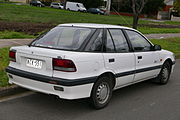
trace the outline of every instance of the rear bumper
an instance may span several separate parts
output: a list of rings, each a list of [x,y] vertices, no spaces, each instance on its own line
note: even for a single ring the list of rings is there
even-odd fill
[[[67,79],[52,77],[38,74],[25,71],[21,70],[11,67],[7,67],[6,70],[7,73],[11,73],[11,74],[26,78],[28,78],[36,81],[43,82],[51,84],[54,84],[66,86],[73,86],[82,85],[86,84],[93,83],[96,81],[97,77],[91,77],[76,79]]]
[[[89,81],[88,83],[85,79],[86,82],[82,82],[83,79],[75,79],[76,82],[73,82],[73,80],[66,80],[66,83],[64,79],[49,77],[41,75],[38,76],[37,74],[27,72],[10,67],[9,66],[6,70],[8,74],[9,78],[9,83],[13,83],[22,87],[32,90],[48,94],[51,94],[59,96],[60,98],[67,99],[76,99],[90,97],[92,86],[93,88],[93,81]],[[63,90],[55,90],[55,87],[63,88]],[[53,83],[59,83],[57,84],[51,84]],[[50,84],[49,82],[50,80]],[[83,83],[85,84],[82,84]]]

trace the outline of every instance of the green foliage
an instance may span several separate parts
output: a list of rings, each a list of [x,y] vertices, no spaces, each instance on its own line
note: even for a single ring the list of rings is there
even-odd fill
[[[178,11],[179,13],[180,11],[180,0],[176,0],[174,4],[174,9]]]
[[[143,13],[147,14],[151,14],[155,13],[159,10],[164,7],[165,3],[164,5],[164,0],[147,0],[147,1],[142,12]],[[115,4],[112,4],[113,7],[120,12],[128,12],[132,13],[132,11],[131,4],[132,6],[131,0],[124,0],[118,3],[116,2],[113,3]],[[137,0],[138,3],[140,0]]]
[[[158,11],[159,10],[163,8],[165,6],[164,1],[165,0],[148,0],[143,10],[143,13],[150,15],[151,14],[156,14]]]

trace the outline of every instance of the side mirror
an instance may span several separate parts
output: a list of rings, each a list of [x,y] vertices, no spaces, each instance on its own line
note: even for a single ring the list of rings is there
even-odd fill
[[[159,45],[154,45],[153,47],[154,51],[160,51],[161,50],[161,46]]]

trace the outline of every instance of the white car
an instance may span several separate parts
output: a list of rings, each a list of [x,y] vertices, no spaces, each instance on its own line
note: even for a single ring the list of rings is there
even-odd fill
[[[66,4],[66,9],[68,10],[75,11],[86,12],[87,11],[83,4],[81,3],[75,2],[71,2],[67,1]]]
[[[105,107],[109,102],[111,98],[113,90],[146,80],[154,78],[161,84],[165,84],[168,82],[170,75],[173,70],[175,62],[174,53],[161,49],[160,45],[153,45],[146,37],[136,30],[126,27],[102,24],[83,24],[77,23],[75,24],[61,24],[36,39],[30,44],[26,46],[11,47],[9,53],[10,63],[6,70],[9,77],[9,83],[13,83],[22,87],[48,94],[56,95],[64,99],[73,99],[86,98],[90,97],[90,99],[95,108],[99,109]]]
[[[63,4],[62,3],[58,3],[52,2],[50,6],[52,8],[64,9],[63,8]]]

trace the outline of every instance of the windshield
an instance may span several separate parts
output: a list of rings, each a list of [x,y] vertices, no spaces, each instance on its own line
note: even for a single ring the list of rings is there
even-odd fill
[[[84,5],[80,3],[79,2],[79,6],[83,8],[84,8]]]
[[[97,8],[96,10],[99,11],[101,10]]]
[[[30,45],[35,46],[36,46],[52,48],[68,50],[77,50],[82,44],[85,40],[94,30],[94,29],[87,28],[71,27],[55,27],[45,34],[39,37]]]

